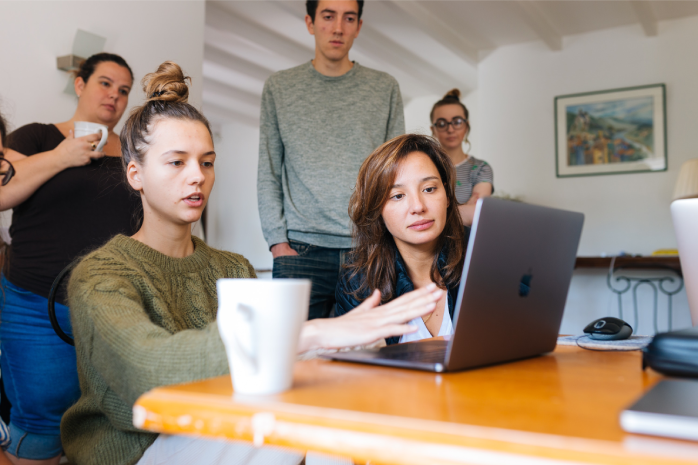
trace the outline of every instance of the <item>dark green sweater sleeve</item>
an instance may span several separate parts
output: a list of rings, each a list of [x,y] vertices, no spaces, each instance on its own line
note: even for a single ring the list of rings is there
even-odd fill
[[[138,284],[120,263],[101,262],[98,268],[85,266],[85,262],[76,268],[71,278],[69,291],[71,314],[77,351],[88,351],[78,355],[79,360],[83,356],[114,393],[128,405],[133,405],[139,396],[155,387],[191,381],[229,373],[225,349],[219,335],[215,321],[200,329],[186,329],[173,334],[153,322],[144,310],[143,291],[136,288]]]

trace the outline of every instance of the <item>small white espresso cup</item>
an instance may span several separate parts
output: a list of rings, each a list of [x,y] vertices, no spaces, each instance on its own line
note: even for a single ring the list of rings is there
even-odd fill
[[[308,315],[311,282],[307,280],[292,279],[263,280],[259,279],[219,279],[217,283],[218,307],[217,322],[221,338],[225,344],[235,393],[261,395],[278,393],[289,389],[292,385],[293,371],[301,328]]]
[[[99,143],[94,150],[97,151],[101,151],[107,141],[108,135],[108,128],[104,125],[96,123],[80,121],[76,121],[74,124],[74,137],[77,138],[92,134],[101,133],[101,139]]]

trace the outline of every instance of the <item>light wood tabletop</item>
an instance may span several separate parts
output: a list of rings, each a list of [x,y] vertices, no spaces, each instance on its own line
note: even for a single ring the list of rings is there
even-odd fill
[[[584,463],[607,464],[661,464],[698,463],[698,443],[627,434],[620,429],[618,417],[621,411],[662,377],[651,371],[642,371],[640,352],[595,352],[568,346],[559,346],[553,353],[521,361],[461,372],[440,374],[317,360],[298,362],[295,368],[293,390],[274,396],[234,396],[229,376],[182,385],[158,388],[143,395],[134,406],[134,422],[143,429],[174,434],[197,434],[329,453],[351,457],[356,461],[374,464],[555,464]]]

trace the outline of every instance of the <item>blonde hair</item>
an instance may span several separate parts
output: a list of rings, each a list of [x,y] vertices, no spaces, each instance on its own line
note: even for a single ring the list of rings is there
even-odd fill
[[[202,113],[188,103],[190,77],[186,76],[179,65],[171,61],[166,61],[159,66],[156,72],[147,74],[141,82],[147,101],[141,106],[133,109],[121,132],[120,137],[124,170],[132,160],[141,165],[151,142],[150,137],[157,122],[168,118],[201,122],[212,136],[209,122]]]

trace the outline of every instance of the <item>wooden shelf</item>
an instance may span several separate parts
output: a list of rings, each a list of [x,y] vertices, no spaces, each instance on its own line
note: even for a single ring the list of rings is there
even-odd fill
[[[681,268],[680,261],[678,256],[617,256],[615,262],[614,267],[621,267],[637,269],[669,267],[681,272]],[[575,268],[602,268],[609,269],[613,257],[601,257],[593,256],[591,257],[577,257],[576,261]]]

